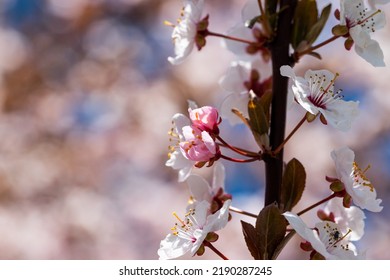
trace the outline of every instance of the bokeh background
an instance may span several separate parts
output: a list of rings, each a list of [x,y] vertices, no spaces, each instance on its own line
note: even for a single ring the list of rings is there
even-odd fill
[[[177,173],[165,166],[169,143],[167,134],[173,114],[186,112],[188,98],[200,104],[219,106],[224,94],[217,81],[224,75],[234,55],[222,47],[219,38],[208,38],[206,47],[200,52],[194,51],[185,63],[174,67],[167,62],[167,57],[173,54],[171,38],[172,27],[162,25],[164,20],[175,22],[180,12],[181,0],[0,0],[0,259],[156,259],[160,240],[168,234],[174,221],[172,211],[184,214],[189,194],[185,184],[177,182]],[[371,179],[385,208],[381,213],[366,213],[366,235],[356,244],[359,249],[366,250],[369,259],[390,259],[390,171],[390,93],[389,88],[390,68],[374,68],[351,51],[347,53],[341,40],[320,50],[324,60],[304,57],[295,69],[301,74],[309,68],[314,69],[326,68],[341,75],[335,86],[343,89],[346,100],[360,100],[361,114],[349,132],[343,133],[319,123],[306,124],[290,141],[285,150],[286,160],[296,157],[303,163],[308,174],[306,191],[297,211],[329,195],[328,185],[324,179],[325,175],[334,176],[335,172],[330,151],[346,144],[353,149],[361,166],[372,166],[366,175]],[[256,213],[263,207],[263,164],[256,163],[245,165],[226,164],[227,173],[226,190],[234,195],[233,205]],[[244,0],[226,1],[206,1],[205,13],[210,13],[210,30],[223,33],[239,21]],[[232,259],[251,259],[244,243],[239,220],[254,221],[234,214],[232,220],[221,233],[217,247]],[[234,144],[254,149],[256,145],[244,125],[233,126],[222,122],[222,135]],[[280,257],[284,259],[304,259],[308,256],[298,248],[300,239],[295,236]],[[386,63],[390,65],[390,24],[375,34],[383,49]],[[296,124],[304,112],[297,106],[288,110],[288,131]],[[329,38],[329,30],[336,22],[333,16],[319,40]],[[304,215],[305,221],[314,225],[314,212]],[[209,178],[210,170],[195,170]],[[202,258],[218,258],[209,251]],[[384,7],[389,20],[390,7]],[[334,0],[333,11],[339,4]]]

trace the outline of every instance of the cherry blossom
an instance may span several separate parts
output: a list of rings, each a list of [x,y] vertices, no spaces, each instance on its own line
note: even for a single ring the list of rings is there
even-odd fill
[[[232,198],[232,196],[224,192],[225,176],[225,169],[224,165],[220,162],[216,162],[214,165],[212,181],[211,186],[202,176],[195,174],[191,174],[186,181],[188,185],[191,196],[191,200],[194,202],[205,200],[211,204],[211,212],[213,213],[220,209],[225,201]]]
[[[364,5],[363,0],[340,0],[340,24],[348,28],[350,37],[351,37],[355,45],[355,50],[358,55],[374,66],[378,67],[385,66],[383,53],[377,41],[370,38],[370,33],[374,32],[379,29],[384,27],[386,21],[384,12],[380,10],[368,10]]]
[[[204,0],[183,0],[184,7],[183,7],[181,15],[182,17],[178,20],[178,24],[174,25],[174,29],[172,34],[172,38],[174,43],[174,47],[175,57],[169,57],[168,60],[170,63],[176,65],[182,63],[189,55],[192,51],[194,46],[196,43],[196,38],[198,31],[198,25],[201,21],[201,17],[204,3]]]
[[[347,208],[343,206],[343,198],[335,197],[328,202],[323,211],[320,211],[320,213],[325,214],[329,217],[331,217],[330,221],[335,222],[339,227],[343,229],[343,232],[347,232],[351,228],[350,239],[352,241],[356,241],[361,239],[364,234],[364,230],[365,224],[364,219],[366,218],[364,212],[360,208],[353,206]]]
[[[383,201],[381,199],[377,199],[377,194],[375,188],[365,175],[366,170],[362,170],[354,160],[355,158],[355,154],[352,150],[347,147],[342,147],[342,148],[335,150],[331,152],[331,156],[335,163],[338,179],[344,184],[345,190],[351,197],[354,204],[363,209],[366,209],[373,212],[379,212],[384,208],[379,204]]]
[[[166,165],[171,167],[176,170],[179,170],[179,182],[182,182],[186,180],[190,174],[193,167],[194,166],[200,167],[209,162],[209,166],[220,157],[220,150],[215,141],[215,136],[219,131],[218,125],[220,121],[218,112],[215,108],[208,106],[198,108],[197,104],[192,101],[188,101],[190,118],[182,114],[175,114],[172,120],[173,127],[169,132],[171,145],[169,147],[170,151],[168,155],[169,159],[167,160]]]
[[[221,108],[221,116],[229,121],[233,125],[237,124],[241,121],[236,115],[231,112],[232,108],[238,109],[246,118],[248,115],[248,103],[250,99],[250,91],[251,89],[256,96],[260,97],[272,88],[272,81],[270,67],[266,64],[259,60],[256,60],[251,62],[236,61],[232,62],[226,74],[219,81],[220,86],[228,93],[223,102]]]
[[[194,109],[190,108],[189,109],[189,115],[193,125],[197,128],[202,131],[206,131],[213,134],[213,135],[217,135],[219,134],[219,130],[218,126],[221,121],[219,115],[219,114],[216,108],[209,106],[202,106],[204,107]]]
[[[210,204],[205,200],[193,205],[189,205],[189,209],[184,219],[179,218],[175,212],[174,215],[178,221],[172,229],[172,233],[167,235],[165,239],[161,241],[158,253],[160,259],[175,259],[188,253],[195,254],[201,246],[209,233],[217,231],[225,227],[228,221],[229,214],[228,210],[232,200],[227,200],[224,204],[222,208],[212,215],[209,211]]]
[[[168,159],[165,165],[171,167],[176,170],[179,170],[178,175],[178,181],[181,182],[185,181],[189,176],[194,165],[194,162],[185,157],[181,150],[179,145],[181,141],[185,141],[185,138],[183,134],[183,128],[191,124],[189,118],[182,114],[178,114],[173,115],[172,123],[174,126],[169,132],[171,144],[173,141],[173,144],[169,146],[170,151],[168,154]]]
[[[314,71],[310,70],[306,71],[304,78],[296,76],[293,70],[290,66],[285,65],[280,68],[281,75],[292,79],[292,90],[297,101],[304,109],[314,115],[321,114],[330,125],[342,131],[347,131],[351,126],[352,121],[358,116],[358,106],[359,102],[342,100],[342,96],[338,92],[334,92],[334,82],[338,74],[334,74],[327,70],[318,70]]]
[[[208,132],[199,130],[198,128],[192,125],[193,126],[184,126],[182,129],[182,134],[184,138],[179,144],[182,153],[184,157],[192,161],[199,162],[207,162],[211,160],[216,157],[219,150],[217,145],[213,139]]]
[[[258,52],[262,53],[263,60],[268,61],[270,57],[270,54],[268,49],[264,47],[264,44],[267,39],[262,27],[259,23],[256,23],[252,29],[251,29],[246,26],[246,22],[251,20],[256,17],[260,15],[260,11],[258,3],[256,0],[248,0],[244,6],[241,12],[241,21],[228,30],[226,35],[229,36],[243,39],[256,43],[248,45],[248,44],[240,42],[234,40],[224,39],[223,43],[226,48],[237,56],[240,61],[250,61],[258,59]]]
[[[333,222],[327,221],[320,222],[316,224],[314,229],[309,228],[300,217],[293,213],[289,212],[286,212],[282,215],[286,218],[290,225],[296,232],[299,235],[308,242],[309,242],[313,250],[314,250],[320,254],[326,259],[334,260],[341,259],[360,259],[364,257],[357,253],[355,246],[350,241],[350,228],[346,231]]]

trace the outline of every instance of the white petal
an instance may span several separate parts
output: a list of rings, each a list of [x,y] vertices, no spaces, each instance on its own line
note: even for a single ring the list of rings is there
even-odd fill
[[[220,79],[219,83],[222,88],[228,92],[238,94],[243,93],[241,92],[246,92],[247,90],[244,85],[245,81],[249,80],[250,70],[251,67],[249,62],[242,62],[234,61],[236,62],[232,62],[225,76],[224,76]]]
[[[280,67],[280,74],[283,76],[288,77],[293,79],[297,78],[296,77],[295,73],[291,66],[285,65],[284,65]]]
[[[329,201],[325,207],[324,211],[328,213],[332,212],[334,214],[336,223],[340,228],[345,235],[349,229],[353,232],[350,233],[350,240],[355,241],[359,240],[364,234],[364,229],[365,225],[364,221],[365,217],[364,212],[360,208],[353,206],[346,208],[343,205],[343,198],[336,197]]]
[[[160,247],[157,253],[158,253],[160,259],[164,260],[165,259],[170,259],[177,258],[186,254],[190,250],[192,246],[192,242],[191,241],[180,238],[177,236],[172,234],[168,234],[165,239],[160,242]]]
[[[351,172],[353,163],[355,158],[355,154],[352,150],[345,146],[345,147],[340,148],[331,152],[331,156],[334,161],[336,169],[337,175],[338,173],[338,178],[340,179],[346,176],[350,177],[349,176]]]
[[[366,209],[372,212],[378,212],[382,211],[383,207],[381,206],[380,205],[382,201],[381,199],[377,199],[377,194],[375,189],[372,189],[372,192],[369,187],[365,186],[354,186],[351,191],[352,192],[348,192],[351,196],[354,204],[358,206],[363,209]]]
[[[178,113],[173,116],[172,121],[176,128],[176,132],[180,134],[182,137],[182,131],[183,127],[188,126],[192,123],[191,122],[190,119],[186,116],[182,114]]]
[[[359,113],[358,108],[359,102],[351,101],[346,101],[339,99],[341,100],[336,100],[331,104],[329,104],[325,110],[320,108],[318,109],[324,116],[328,123],[334,127],[342,131],[348,131],[351,127],[353,121],[355,120]]]
[[[224,39],[223,41],[223,45],[230,51],[234,54],[239,57],[240,60],[249,61],[251,61],[258,58],[258,56],[249,54],[246,52],[247,44],[245,43],[239,42],[232,40]],[[252,30],[244,26],[244,23],[241,22],[236,25],[228,30],[226,35],[233,37],[236,37],[251,41],[255,41],[255,39],[253,35]]]
[[[357,45],[355,45],[355,49],[356,53],[372,65],[376,67],[385,67],[383,51],[381,49],[378,42],[374,40],[371,40],[364,48]]]
[[[302,219],[295,214],[290,212],[286,212],[282,214],[288,221],[290,225],[302,238],[311,243],[312,247],[323,256],[328,260],[331,256],[327,251],[324,243],[320,240],[319,236],[316,231],[306,226]]]
[[[208,201],[202,200],[204,201],[197,202],[195,205],[195,218],[197,222],[197,225],[203,230],[208,221],[210,204]],[[194,205],[188,205],[187,210],[188,211],[194,208]]]
[[[191,165],[186,166],[179,170],[178,175],[178,182],[184,182],[188,177],[191,173],[192,168],[193,166],[191,162]]]
[[[201,132],[202,139],[204,143],[207,148],[212,154],[216,154],[216,144],[214,140],[210,135],[208,132],[204,131]]]
[[[189,190],[192,196],[196,201],[200,201],[205,200],[209,202],[211,202],[212,198],[210,194],[210,186],[208,182],[202,177],[198,175],[193,174],[189,176],[187,180],[186,180],[188,184]]]
[[[375,27],[374,25],[375,30],[378,30],[384,27],[386,23],[386,18],[385,14],[382,9],[381,12],[378,13],[373,17],[375,22]],[[370,11],[372,12],[368,12],[371,14],[375,13],[377,11]]]
[[[233,107],[239,111],[246,117],[248,116],[248,109],[249,95],[248,93],[244,93],[242,94],[231,94],[229,95],[223,100],[220,111],[221,117],[226,119],[228,120],[230,124],[235,125],[241,123],[242,123],[241,119],[236,115],[232,112]]]
[[[346,22],[346,17],[350,20],[357,20],[360,18],[360,14],[365,8],[362,0],[341,0],[340,3],[340,24],[343,25],[347,25]]]
[[[219,230],[225,227],[228,221],[229,213],[229,208],[231,204],[231,200],[226,200],[224,203],[223,207],[215,213],[207,218],[207,223],[206,228],[207,226],[207,232],[214,232]]]
[[[224,165],[220,162],[216,162],[214,165],[214,169],[212,183],[212,188],[215,192],[216,191],[220,188],[224,188],[225,180],[225,169]]]

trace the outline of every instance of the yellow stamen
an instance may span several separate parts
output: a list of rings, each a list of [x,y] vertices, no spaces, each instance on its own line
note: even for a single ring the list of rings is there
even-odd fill
[[[176,212],[174,212],[172,213],[175,218],[184,226],[186,226],[185,222],[178,216]]]
[[[374,190],[374,188],[372,184],[365,175],[365,173],[371,166],[369,165],[362,171],[355,161],[354,163],[353,161],[353,173],[354,181],[363,185],[364,186],[369,187],[371,192],[375,191]]]
[[[166,20],[164,20],[163,24],[164,22],[164,25],[172,27],[176,27],[176,25]]]

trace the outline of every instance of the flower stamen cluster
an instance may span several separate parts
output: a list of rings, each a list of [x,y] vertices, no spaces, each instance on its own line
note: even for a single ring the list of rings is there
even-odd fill
[[[339,94],[343,91],[341,90],[336,91],[338,92],[334,92],[333,87],[336,79],[339,75],[339,73],[336,73],[333,79],[328,82],[326,75],[324,74],[320,76],[316,73],[310,75],[309,78],[310,91],[314,94],[308,96],[308,100],[312,102],[316,106],[323,109],[327,109],[327,105],[334,102],[339,99],[343,99],[343,96]]]
[[[356,185],[361,185],[369,188],[371,192],[374,192],[374,188],[372,184],[365,175],[365,172],[370,168],[370,164],[365,170],[362,171],[356,162],[353,162],[351,177],[353,177],[355,186]]]

